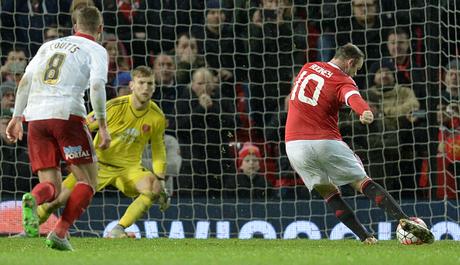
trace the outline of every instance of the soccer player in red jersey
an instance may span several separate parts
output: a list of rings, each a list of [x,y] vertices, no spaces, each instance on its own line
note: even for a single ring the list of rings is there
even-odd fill
[[[28,122],[28,147],[32,170],[38,173],[40,183],[29,193],[24,194],[22,199],[24,232],[31,237],[38,235],[38,225],[37,206],[55,199],[60,193],[61,184],[60,161],[64,160],[69,164],[77,182],[67,202],[66,206],[53,231],[48,235],[46,243],[49,247],[60,250],[73,250],[65,235],[68,229],[87,207],[93,197],[97,174],[96,155],[90,134],[85,123],[86,111],[83,98],[85,90],[89,87],[91,102],[99,127],[99,148],[104,149],[109,147],[111,139],[107,129],[105,105],[106,101],[105,86],[107,80],[108,64],[107,51],[96,40],[102,32],[102,16],[95,7],[84,7],[76,13],[75,35],[50,41],[43,44],[27,67],[24,75],[19,84],[13,117],[6,130],[8,138],[14,142],[23,137],[22,118]]]
[[[338,113],[343,104],[348,105],[359,117],[362,124],[371,124],[374,119],[373,115],[367,103],[361,97],[355,82],[352,78],[363,65],[364,53],[356,46],[349,43],[339,48],[331,62],[314,62],[305,64],[296,77],[290,96],[285,138],[287,154],[291,164],[310,190],[314,189],[326,200],[326,204],[333,210],[337,218],[349,228],[366,244],[376,244],[377,240],[359,221],[352,210],[342,198],[338,186],[349,184],[356,190],[362,193],[372,200],[394,218],[399,221],[405,230],[412,233],[426,243],[434,242],[434,236],[429,230],[409,219],[389,193],[371,179],[367,175],[360,160],[342,139],[338,127]]]

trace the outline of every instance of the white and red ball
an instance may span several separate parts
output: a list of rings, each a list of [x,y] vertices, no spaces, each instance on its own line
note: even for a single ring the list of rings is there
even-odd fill
[[[399,223],[396,230],[396,236],[399,242],[404,245],[411,245],[416,244],[416,245],[424,243],[421,240],[411,233],[404,231]],[[423,220],[419,218],[415,217],[411,217],[410,219],[427,228],[427,226]]]

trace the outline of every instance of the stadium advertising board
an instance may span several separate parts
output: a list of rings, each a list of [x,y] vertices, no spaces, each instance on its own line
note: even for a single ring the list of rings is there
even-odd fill
[[[237,204],[225,201],[218,201],[182,200],[173,202],[173,206],[162,214],[155,205],[144,218],[127,229],[131,236],[139,238],[154,238],[163,237],[179,239],[184,238],[215,238],[222,239],[231,238],[248,239],[252,238],[281,239],[306,238],[313,239],[334,239],[353,238],[351,231],[336,219],[325,207],[323,202],[317,201],[301,202],[297,201],[273,202],[247,202],[241,201]],[[106,236],[129,204],[129,200],[113,198],[95,198],[90,207],[76,223],[71,231],[74,236]],[[409,215],[416,215],[424,219],[431,228],[437,240],[446,239],[460,240],[460,226],[457,219],[458,208],[450,207],[443,202],[434,201],[426,203],[405,201],[402,206]],[[353,200],[348,202],[356,208],[358,217],[368,227],[372,229],[379,240],[395,239],[396,222],[386,218],[380,209],[370,208],[369,202],[365,200]],[[21,201],[5,201],[0,203],[0,234],[13,234],[21,231]],[[54,215],[41,229],[41,233],[46,233],[57,219]]]

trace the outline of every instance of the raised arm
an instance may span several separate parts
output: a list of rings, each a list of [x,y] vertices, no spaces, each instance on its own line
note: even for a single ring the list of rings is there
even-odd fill
[[[348,98],[347,103],[352,109],[353,111],[359,115],[360,120],[362,124],[369,124],[373,122],[374,118],[374,116],[368,104],[364,101],[359,93],[360,92],[354,91],[357,93],[352,93]]]

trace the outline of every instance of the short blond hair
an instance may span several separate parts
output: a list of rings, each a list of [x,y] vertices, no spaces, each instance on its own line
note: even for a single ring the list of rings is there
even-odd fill
[[[70,13],[74,13],[73,12],[80,9],[84,7],[91,6],[95,6],[94,1],[92,0],[73,0],[70,7]]]
[[[73,0],[71,4],[69,12],[70,12],[72,21],[72,25],[76,23],[76,15],[77,11],[85,7],[90,6],[95,6],[94,1],[92,0]]]
[[[134,80],[134,77],[138,76],[141,77],[147,77],[154,76],[154,72],[153,71],[150,67],[146,66],[138,66],[138,67],[131,71],[131,79]]]
[[[74,12],[77,26],[80,30],[87,31],[92,33],[96,33],[98,29],[99,26],[102,25],[102,16],[100,12],[96,7],[92,6],[86,6]]]

